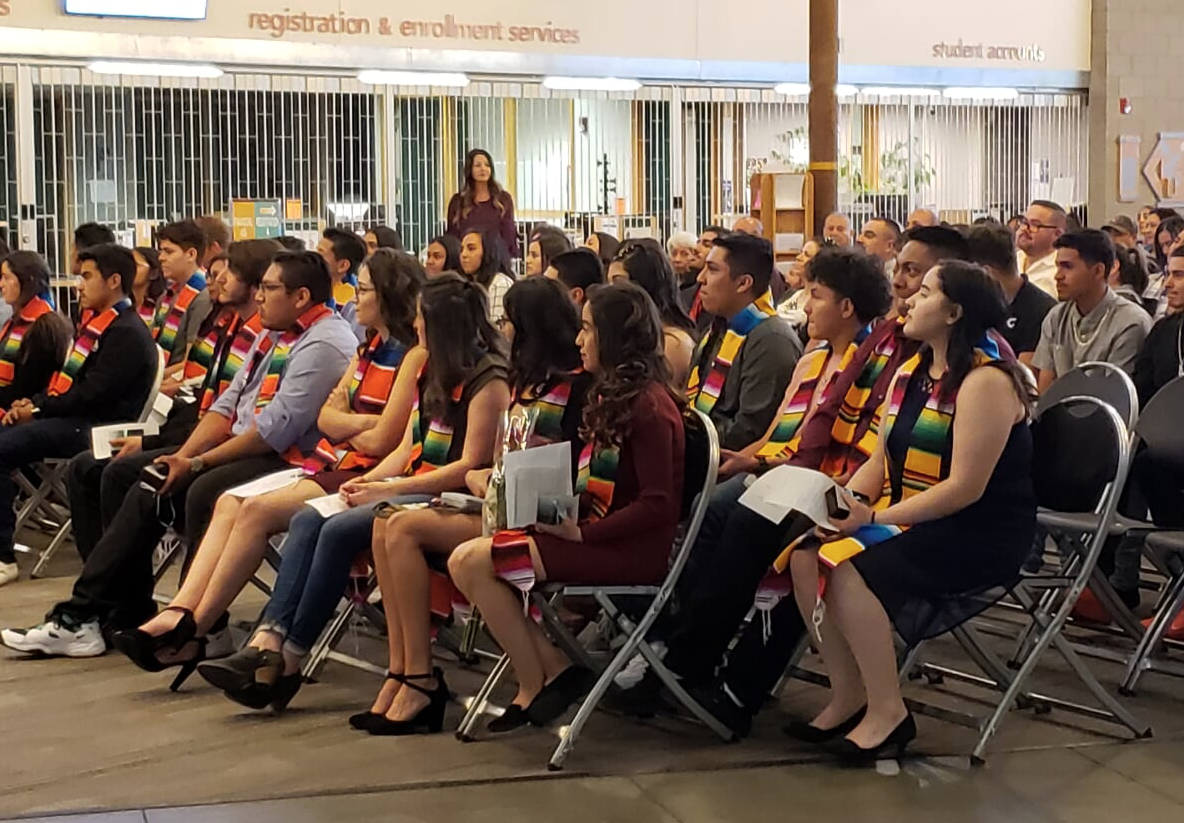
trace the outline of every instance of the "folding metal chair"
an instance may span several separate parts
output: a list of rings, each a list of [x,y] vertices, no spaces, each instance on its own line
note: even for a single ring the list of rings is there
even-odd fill
[[[1125,423],[1113,407],[1094,397],[1068,397],[1043,410],[1033,427],[1034,441],[1033,477],[1042,517],[1088,512],[1096,515],[1093,530],[1079,541],[1081,551],[1068,554],[1058,572],[1022,577],[1009,591],[1030,618],[1031,625],[1014,656],[1011,667],[989,649],[971,623],[962,623],[951,634],[987,677],[979,677],[932,664],[918,663],[923,673],[960,680],[1003,692],[990,716],[982,721],[972,717],[970,724],[981,732],[971,755],[974,762],[982,763],[987,745],[1014,704],[1044,711],[1055,708],[1124,726],[1137,737],[1151,736],[1150,728],[1133,717],[1100,684],[1062,632],[1074,604],[1093,576],[1104,541],[1111,529],[1130,462],[1130,443]],[[1054,647],[1102,708],[1081,705],[1067,700],[1028,691],[1027,682],[1050,646]],[[904,675],[920,657],[920,647],[913,649],[901,667]],[[942,711],[937,716],[952,720],[954,713]]]
[[[646,639],[648,631],[671,597],[701,526],[714,489],[719,462],[719,446],[715,428],[708,417],[697,411],[690,411],[684,419],[686,442],[682,529],[666,579],[660,586],[594,586],[566,585],[544,586],[532,594],[533,601],[541,609],[544,626],[574,660],[591,667],[597,665],[561,621],[554,605],[560,597],[591,597],[627,638],[600,674],[594,687],[583,701],[548,763],[550,770],[560,770],[588,720],[611,685],[615,676],[637,652],[641,653],[666,686],[691,712],[725,739],[733,739],[733,733],[695,702],[652,649]],[[478,720],[484,712],[488,698],[509,665],[508,657],[503,656],[473,700],[457,731],[458,738],[469,741]],[[650,599],[649,606],[639,620],[633,621],[620,610],[613,599],[621,597]]]
[[[1162,558],[1162,564],[1171,569],[1170,577],[1160,597],[1153,617],[1138,645],[1130,657],[1124,674],[1120,693],[1129,696],[1134,694],[1136,687],[1144,672],[1153,671],[1184,678],[1184,663],[1152,657],[1164,641],[1164,636],[1175,617],[1184,606],[1184,532],[1171,532],[1157,532],[1148,536],[1146,543],[1147,552]]]
[[[43,509],[47,503],[56,502],[69,512],[69,500],[64,481],[71,459],[52,458],[40,462],[35,468],[42,478],[42,482],[18,513],[17,532],[38,509]],[[40,554],[30,576],[37,577],[70,533],[73,519],[67,516],[57,528],[50,543]],[[167,364],[167,359],[163,350],[159,350],[157,368],[153,384],[137,422],[145,423],[151,415]]]
[[[1108,403],[1118,414],[1128,431],[1133,430],[1140,413],[1137,390],[1129,375],[1121,368],[1111,363],[1098,361],[1084,363],[1056,380],[1040,398],[1036,411],[1037,417],[1047,409],[1070,397],[1093,397]]]

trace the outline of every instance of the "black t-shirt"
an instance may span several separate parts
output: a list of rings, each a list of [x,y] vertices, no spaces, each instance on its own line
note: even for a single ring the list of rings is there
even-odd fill
[[[1009,316],[1004,329],[999,330],[1017,355],[1035,352],[1041,337],[1042,326],[1046,315],[1058,302],[1038,287],[1031,284],[1025,275],[1023,285],[1011,303],[1009,309]]]

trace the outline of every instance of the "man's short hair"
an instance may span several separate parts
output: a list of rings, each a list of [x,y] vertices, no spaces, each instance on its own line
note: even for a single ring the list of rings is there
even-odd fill
[[[1058,203],[1054,201],[1042,199],[1032,200],[1030,205],[1046,209],[1054,213],[1064,223],[1066,227],[1069,226],[1070,216],[1066,209]]]
[[[277,253],[273,263],[280,267],[282,283],[290,292],[303,287],[309,290],[312,303],[327,303],[332,296],[332,280],[328,265],[322,256],[312,251],[296,252],[285,252]]]
[[[1005,274],[1017,274],[1018,270],[1014,238],[1010,230],[1004,225],[992,221],[973,226],[967,236],[971,261],[983,266],[992,268]]]
[[[850,298],[859,321],[865,324],[885,314],[891,306],[892,297],[888,281],[879,260],[868,255],[857,249],[828,247],[821,250],[806,266],[806,280],[828,287],[841,298]]]
[[[700,237],[704,234],[711,233],[716,235],[721,238],[732,234],[731,230],[719,225],[710,225],[703,228],[700,233]]]
[[[1116,259],[1116,254],[1113,242],[1107,233],[1097,229],[1084,229],[1079,231],[1063,234],[1054,242],[1054,249],[1071,249],[1077,252],[1081,259],[1091,266],[1099,264],[1103,265],[1108,276]]]
[[[366,259],[367,251],[364,240],[353,232],[335,227],[324,229],[323,236],[331,242],[334,255],[338,260],[348,260],[350,264],[350,273],[356,273],[361,264]]]
[[[279,254],[283,252],[283,247],[273,239],[252,239],[231,242],[224,257],[227,259],[230,270],[249,288],[257,288],[267,270]]]
[[[115,236],[113,230],[107,226],[93,222],[89,222],[80,225],[74,229],[74,244],[77,249],[82,249],[102,244],[115,244]]]
[[[207,251],[215,242],[223,250],[227,250],[232,240],[232,231],[225,221],[214,215],[204,215],[196,218],[194,222],[200,227],[205,237]]]
[[[970,259],[969,246],[965,237],[958,230],[945,226],[918,226],[905,233],[906,242],[916,242],[926,246],[934,253],[939,260],[952,259],[967,261]]]
[[[734,280],[745,273],[753,277],[753,291],[756,296],[762,295],[769,287],[774,262],[773,247],[769,240],[740,233],[734,233],[717,238],[713,246],[725,249],[730,274]]]
[[[555,268],[559,279],[568,289],[580,288],[586,291],[593,285],[605,282],[605,273],[603,264],[598,255],[590,249],[581,247],[558,255],[550,261],[550,265]]]
[[[196,251],[197,259],[199,263],[206,250],[206,235],[200,226],[193,220],[184,220],[167,224],[157,231],[157,242],[167,241],[176,245],[184,251],[192,249]]]
[[[275,239],[285,250],[295,252],[305,251],[307,247],[305,241],[299,237],[288,235],[283,235]]]
[[[102,243],[81,249],[78,254],[79,264],[89,261],[93,262],[105,280],[117,275],[120,277],[121,291],[124,295],[130,294],[135,279],[137,266],[132,250],[113,243]]]
[[[882,216],[876,216],[871,218],[868,222],[874,221],[883,223],[888,229],[892,236],[893,242],[898,250],[902,244],[902,237],[903,231],[899,223],[890,217]]]

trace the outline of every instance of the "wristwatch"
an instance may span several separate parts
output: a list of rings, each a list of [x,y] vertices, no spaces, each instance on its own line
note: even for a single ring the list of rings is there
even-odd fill
[[[190,459],[189,467],[192,474],[197,475],[201,473],[205,468],[204,460],[199,456]]]

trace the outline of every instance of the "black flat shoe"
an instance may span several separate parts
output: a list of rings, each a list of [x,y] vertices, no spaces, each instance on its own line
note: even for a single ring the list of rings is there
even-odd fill
[[[908,745],[916,736],[917,731],[914,719],[910,712],[901,722],[879,745],[869,749],[862,748],[846,737],[840,738],[832,744],[839,765],[844,768],[866,768],[883,759],[895,759],[901,757]]]
[[[171,605],[163,611],[179,611],[183,616],[172,629],[158,636],[151,635],[139,628],[117,631],[112,634],[112,641],[116,648],[142,669],[149,672],[159,672],[176,665],[182,665],[185,661],[174,663],[162,663],[157,656],[160,651],[178,652],[196,638],[196,625],[191,610]]]
[[[517,729],[530,723],[530,719],[527,710],[515,703],[511,703],[509,707],[498,717],[491,719],[486,726],[487,731],[494,734],[506,733]]]
[[[586,695],[595,685],[597,678],[596,673],[585,667],[573,664],[563,671],[541,690],[526,710],[531,723],[537,726],[545,726],[559,718],[576,702]]]
[[[422,733],[441,733],[444,717],[450,695],[441,669],[436,668],[433,673],[414,675],[403,675],[402,684],[428,696],[431,701],[413,717],[405,720],[390,720],[385,715],[371,722],[367,730],[369,734],[377,736],[402,736]],[[431,690],[425,689],[412,681],[430,679],[434,677],[437,681],[437,687]]]
[[[371,724],[375,719],[384,717],[383,713],[368,711],[354,714],[349,717],[349,724],[353,729],[367,732]],[[385,679],[390,680],[395,680],[401,683],[405,682],[402,674],[393,673],[388,671]]]
[[[800,741],[813,744],[823,744],[839,737],[844,737],[856,728],[863,721],[868,707],[864,706],[846,720],[831,729],[821,729],[807,722],[793,721],[782,728],[783,734]]]

